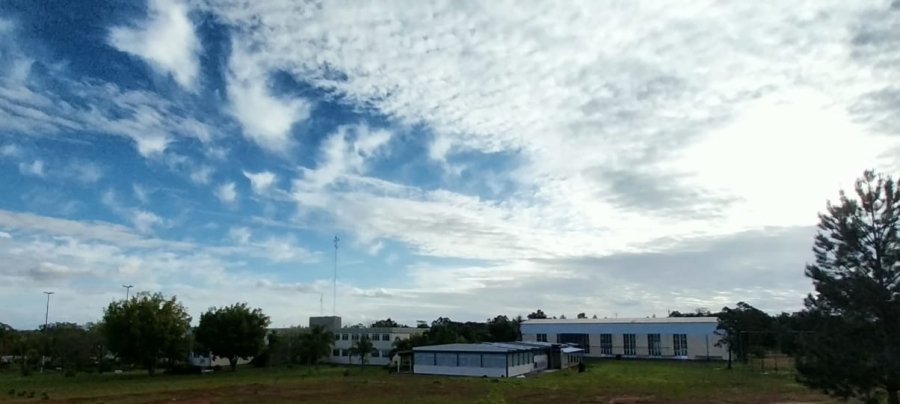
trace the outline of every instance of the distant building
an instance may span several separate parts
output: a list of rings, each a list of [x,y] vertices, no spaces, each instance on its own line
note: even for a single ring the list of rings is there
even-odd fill
[[[332,331],[335,337],[335,343],[332,349],[332,353],[328,360],[332,363],[343,364],[360,364],[360,357],[350,357],[350,350],[356,341],[362,338],[367,338],[373,343],[374,351],[368,359],[370,365],[384,365],[392,363],[393,359],[390,354],[394,341],[408,339],[413,335],[421,334],[427,329],[401,327],[383,328],[357,328],[351,327],[345,328],[341,327],[341,317],[331,316],[325,317],[310,317],[310,326],[321,325]]]
[[[722,337],[715,332],[719,321],[714,317],[680,317],[676,318],[601,319],[534,319],[523,322],[521,326],[522,339],[526,342],[544,342],[569,344],[583,349],[585,357],[609,357],[694,360],[721,360],[727,358],[727,345],[717,346]]]
[[[507,343],[451,344],[415,347],[413,351],[413,373],[423,374],[487,377],[514,377],[553,368],[565,368],[577,365],[581,360],[583,349],[561,344],[518,342]]]

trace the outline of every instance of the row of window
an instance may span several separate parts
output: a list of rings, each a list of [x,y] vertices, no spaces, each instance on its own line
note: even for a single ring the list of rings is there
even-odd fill
[[[453,353],[438,353],[416,352],[414,355],[414,364],[420,366],[468,367],[496,368],[515,367],[513,366],[528,365],[534,362],[533,352],[521,352],[506,354]]]
[[[390,358],[390,350],[374,350],[370,355],[371,358],[380,358],[378,357]],[[350,357],[350,349],[334,349],[332,353],[332,357]]]
[[[391,341],[390,334],[360,334],[352,333],[354,334],[344,333],[345,334],[340,334],[338,339],[343,340],[348,340],[357,341],[361,338],[367,338],[373,341]]]
[[[583,342],[587,339],[587,334],[561,334],[557,336],[557,342],[562,343],[574,343],[589,353],[589,344]],[[674,356],[688,356],[686,334],[672,334]],[[648,356],[662,356],[661,334],[647,334],[648,348]],[[636,356],[637,345],[636,340],[636,334],[623,334],[623,353],[627,356]],[[613,351],[612,334],[600,334],[600,355],[613,355]],[[548,342],[547,334],[536,334],[536,340],[539,342]]]

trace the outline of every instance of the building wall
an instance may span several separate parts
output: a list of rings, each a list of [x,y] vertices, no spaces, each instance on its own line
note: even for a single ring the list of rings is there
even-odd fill
[[[492,377],[505,377],[506,375],[507,368],[494,368],[472,367],[443,366],[414,365],[413,369],[415,374],[451,375],[460,376],[474,376],[479,377],[483,376]]]
[[[548,362],[548,357],[545,353],[541,355],[535,355],[534,357],[534,361],[536,365],[536,370],[543,370],[547,369],[549,365]]]
[[[356,333],[361,339],[363,335],[370,339],[375,349],[380,351],[379,357],[370,357],[368,362],[372,365],[382,365],[390,363],[394,360],[382,356],[387,352],[393,349],[393,342],[396,340],[402,340],[409,339],[413,332],[409,329],[401,328],[390,329],[384,328],[378,328],[358,329],[355,328],[351,329],[342,329],[334,330],[336,339],[332,350],[349,351],[355,342],[351,336]],[[330,363],[343,364],[359,364],[359,358],[353,357],[352,362],[349,356],[336,356],[332,353],[328,360]],[[371,339],[373,334],[377,334],[380,338],[377,340]],[[342,339],[342,334],[348,334],[348,340]],[[389,336],[387,341],[382,338],[385,334]]]
[[[721,340],[721,336],[711,333],[707,334],[686,334],[687,338],[688,357],[685,359],[696,360],[706,360],[708,355],[711,360],[722,360],[727,359],[727,347],[723,346],[719,347],[715,344]],[[660,333],[660,346],[661,356],[655,356],[651,358],[674,359],[674,333]],[[637,358],[649,358],[649,342],[647,334],[635,333]],[[587,334],[590,346],[590,352],[584,356],[589,357],[602,357],[600,346],[600,334]],[[624,334],[618,334],[612,333],[613,356],[618,355],[624,355]],[[522,341],[536,341],[536,333],[525,333]]]
[[[526,374],[533,372],[535,368],[533,363],[527,363],[517,366],[512,366],[507,369],[508,373],[507,372],[508,377],[513,377]]]

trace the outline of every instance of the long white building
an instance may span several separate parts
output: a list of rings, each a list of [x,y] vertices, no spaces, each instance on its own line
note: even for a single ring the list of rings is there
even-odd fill
[[[526,321],[521,325],[522,341],[566,343],[582,348],[586,357],[608,357],[699,360],[718,360],[727,359],[727,346],[718,344],[722,337],[716,332],[718,321],[716,317],[679,317],[674,318],[598,319],[535,319]]]

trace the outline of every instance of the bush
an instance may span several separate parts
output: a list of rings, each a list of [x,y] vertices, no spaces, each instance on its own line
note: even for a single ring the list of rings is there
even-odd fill
[[[177,364],[169,367],[165,372],[167,374],[179,375],[196,374],[201,374],[202,368],[195,366],[184,364]]]
[[[64,372],[64,377],[74,377],[75,375],[75,371],[73,370],[68,370]]]
[[[250,364],[258,368],[266,367],[270,366],[271,362],[271,354],[268,349],[264,349],[260,354],[256,356],[251,360]]]

